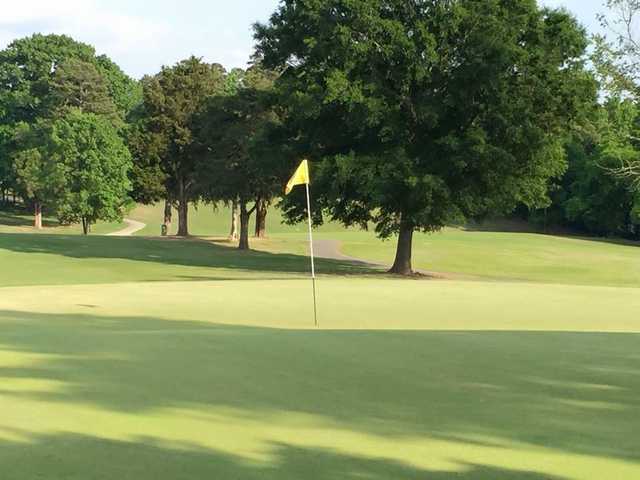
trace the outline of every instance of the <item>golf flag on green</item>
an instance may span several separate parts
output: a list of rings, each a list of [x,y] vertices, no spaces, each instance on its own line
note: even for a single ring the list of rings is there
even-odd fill
[[[304,184],[307,185],[310,183],[309,169],[307,160],[303,160],[287,184],[285,190],[286,196],[290,193],[295,186]]]
[[[310,249],[311,269],[313,288],[314,323],[316,327],[318,326],[316,294],[316,282],[314,258],[313,240],[312,233],[312,222],[310,198],[310,188],[309,190],[310,178],[308,160],[303,160],[287,184],[285,190],[285,194],[287,195],[292,191],[295,186],[304,184],[306,188],[307,209],[308,217],[308,225]]]

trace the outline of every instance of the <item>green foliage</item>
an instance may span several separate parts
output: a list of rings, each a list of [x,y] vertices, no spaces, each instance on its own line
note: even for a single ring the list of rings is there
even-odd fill
[[[201,181],[201,192],[203,197],[210,201],[227,201],[239,198],[244,203],[258,199],[271,199],[282,187],[282,179],[278,174],[277,161],[270,153],[270,143],[267,138],[269,128],[276,124],[278,120],[270,104],[274,78],[274,74],[259,67],[253,67],[242,74],[240,83],[227,95],[220,95],[210,98],[204,111],[197,118],[195,123],[198,127],[195,151],[198,156],[198,170]]]
[[[73,58],[85,62],[92,62],[94,58],[94,49],[90,46],[76,41],[67,36],[36,34],[32,36],[16,40],[0,53],[0,106],[4,112],[3,123],[14,124],[21,121],[33,124],[37,119],[48,115],[48,96],[50,85],[50,80],[57,67],[65,61]]]
[[[63,115],[71,109],[77,109],[83,112],[107,116],[116,126],[123,123],[123,112],[119,112],[114,101],[110,95],[108,82],[97,67],[90,63],[71,58],[65,61],[58,66],[51,79],[49,96],[52,111],[56,116]]]
[[[95,58],[96,66],[101,74],[106,80],[110,96],[120,112],[125,116],[129,115],[142,101],[142,87],[141,83],[131,78],[122,71],[119,66],[105,55],[100,55]]]
[[[56,120],[65,116],[73,109],[102,115],[115,125],[122,128],[124,119],[139,97],[137,84],[123,74],[121,70],[105,56],[96,57],[94,49],[90,46],[76,41],[67,36],[37,34],[13,42],[0,53],[0,184],[4,187],[17,188],[29,199],[43,196],[45,192],[54,196],[42,200],[50,204],[55,201],[54,188],[43,189],[38,185],[45,179],[53,167],[50,158],[42,152],[50,150],[51,145],[46,142]],[[38,139],[43,142],[38,145],[33,142]],[[33,132],[26,136],[25,131]]]
[[[51,130],[48,123],[41,121],[32,126],[21,122],[16,129],[15,141],[21,148],[14,153],[13,166],[16,179],[16,185],[18,192],[24,200],[33,203],[46,204],[53,204],[57,195],[61,189],[65,179],[62,165],[57,163],[50,154],[50,140]]]
[[[560,217],[554,220],[568,226],[592,234],[608,236],[614,235],[635,238],[640,238],[640,193],[633,189],[631,180],[619,177],[612,172],[620,166],[636,160],[640,152],[640,126],[637,106],[631,100],[621,101],[612,97],[605,105],[598,107],[591,132],[585,132],[581,136],[575,135],[566,147],[568,158],[569,168],[553,197],[554,201],[553,210],[559,210]]]
[[[636,27],[640,9],[640,3],[636,0],[605,0],[604,5],[607,9],[607,14],[600,14],[599,19],[605,33],[594,35],[594,48],[591,57],[594,68],[599,78],[601,85],[605,92],[614,96],[625,95],[637,96],[640,79],[640,45]]]
[[[164,67],[158,75],[143,80],[144,106],[140,114],[142,123],[139,130],[133,133],[131,139],[139,175],[138,187],[141,191],[140,197],[153,198],[157,193],[159,182],[163,180],[166,194],[178,204],[180,210],[185,216],[181,221],[181,234],[186,236],[186,211],[188,202],[197,198],[197,185],[196,162],[192,152],[192,144],[194,140],[193,119],[204,107],[208,98],[223,93],[225,86],[225,71],[220,65],[204,63],[194,56],[171,67]]]
[[[65,174],[64,187],[57,200],[57,216],[64,223],[77,223],[81,221],[88,226],[99,220],[117,221],[122,219],[123,209],[128,200],[130,185],[128,174],[131,167],[131,157],[116,128],[103,116],[72,110],[66,116],[55,121],[52,126],[50,155],[56,163],[63,165]]]
[[[383,2],[379,0],[342,0],[330,3],[285,1],[266,25],[256,25],[256,37],[266,66],[283,71],[277,85],[301,152],[316,162],[314,189],[319,207],[346,224],[366,227],[371,221],[382,238],[404,229],[438,230],[454,218],[474,216],[490,211],[510,211],[519,201],[532,205],[547,202],[545,185],[550,177],[560,175],[566,167],[556,139],[595,97],[595,83],[584,70],[583,57],[587,43],[585,31],[564,11],[539,9],[533,0],[501,1],[463,1]],[[289,206],[291,216],[299,217],[303,211],[298,204]]]

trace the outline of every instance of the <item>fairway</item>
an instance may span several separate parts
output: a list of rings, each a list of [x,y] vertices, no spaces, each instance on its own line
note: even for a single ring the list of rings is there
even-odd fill
[[[244,0],[224,2],[103,2],[22,0],[4,9],[0,39],[0,480],[640,480],[640,30],[640,0],[330,0]]]
[[[307,261],[298,233],[282,231],[258,246],[265,251],[241,253],[222,243],[152,239],[11,234],[0,235],[0,261],[4,266],[0,291],[0,456],[3,480],[62,479],[361,479],[534,479],[637,478],[640,473],[640,356],[639,289],[606,285],[599,276],[555,283],[506,279],[397,280],[347,262],[319,260],[320,329],[313,328]],[[622,255],[631,247],[595,243]],[[364,239],[364,234],[341,232],[342,237]],[[567,239],[589,249],[593,243]]]

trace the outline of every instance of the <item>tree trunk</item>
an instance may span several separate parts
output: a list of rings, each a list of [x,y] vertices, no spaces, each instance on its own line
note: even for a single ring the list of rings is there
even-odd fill
[[[255,233],[255,238],[266,238],[266,218],[268,211],[268,205],[266,201],[259,199],[256,203],[256,210]]]
[[[85,217],[82,217],[82,221],[83,233],[84,235],[88,235],[90,231],[90,224],[89,220]]]
[[[395,260],[393,265],[389,272],[390,273],[401,275],[409,275],[413,274],[411,261],[412,257],[412,242],[414,230],[414,226],[402,222],[400,228],[400,229]]]
[[[231,226],[229,236],[229,240],[234,241],[239,239],[239,210],[238,201],[234,200],[232,203],[231,212]]]
[[[163,233],[162,231],[163,236],[169,235],[171,227],[172,221],[172,206],[170,200],[166,198],[164,207],[163,228]]]
[[[184,184],[182,178],[179,182],[178,215],[178,231],[177,235],[183,237],[189,236],[188,225],[188,201]]]
[[[240,202],[240,229],[239,250],[249,250],[249,222],[251,213],[247,210],[247,206],[246,201],[242,200]]]
[[[42,207],[40,203],[39,202],[35,202],[34,207],[34,225],[35,229],[41,230],[43,226],[42,223]]]

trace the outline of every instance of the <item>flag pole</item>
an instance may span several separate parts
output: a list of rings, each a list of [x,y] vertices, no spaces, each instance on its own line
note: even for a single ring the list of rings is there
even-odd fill
[[[311,205],[310,200],[310,194],[309,183],[305,183],[306,188],[307,204],[308,222],[309,238],[310,248],[311,268],[311,272],[313,288],[314,319],[315,326],[318,327],[317,309],[316,290],[316,281],[313,244],[312,225]]]

